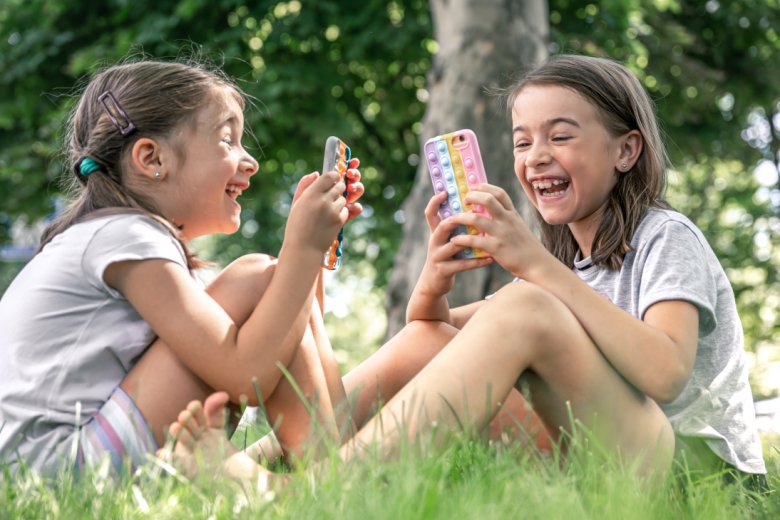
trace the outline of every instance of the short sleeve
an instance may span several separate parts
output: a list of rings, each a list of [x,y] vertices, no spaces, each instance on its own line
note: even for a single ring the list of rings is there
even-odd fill
[[[108,220],[96,230],[85,250],[82,262],[84,274],[92,285],[106,291],[116,298],[124,298],[121,294],[106,285],[103,280],[103,274],[108,266],[115,262],[150,259],[164,259],[172,261],[186,268],[186,258],[181,245],[162,224],[142,215],[123,215]]]
[[[637,252],[637,261],[641,263],[641,281],[639,299],[639,316],[643,317],[649,307],[661,301],[674,300],[688,301],[697,307],[700,317],[699,327],[702,334],[707,334],[713,330],[717,323],[715,312],[717,297],[716,281],[711,270],[710,258],[713,254],[701,235],[693,230],[684,222],[673,220],[667,220],[661,224]]]

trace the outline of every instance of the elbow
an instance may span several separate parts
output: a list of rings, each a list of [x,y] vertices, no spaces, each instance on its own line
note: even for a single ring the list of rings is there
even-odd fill
[[[676,399],[680,394],[682,390],[682,387],[678,388],[677,386],[670,385],[665,388],[660,388],[653,392],[647,395],[660,404],[666,404],[670,403]]]
[[[666,377],[657,379],[647,395],[660,404],[667,404],[672,402],[679,397],[686,385],[690,377],[690,370],[686,370],[680,367],[678,369],[670,370]]]

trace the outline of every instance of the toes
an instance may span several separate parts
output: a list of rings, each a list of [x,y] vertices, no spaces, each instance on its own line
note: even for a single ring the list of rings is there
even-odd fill
[[[229,395],[225,392],[217,392],[206,398],[201,412],[205,415],[205,423],[208,427],[213,428],[221,429],[225,427],[227,417],[226,406],[229,400]]]
[[[203,410],[203,404],[199,401],[192,401],[182,413],[180,413],[180,418],[184,413],[189,415],[188,419],[184,424],[184,425],[196,439],[197,439],[208,426],[207,420]]]

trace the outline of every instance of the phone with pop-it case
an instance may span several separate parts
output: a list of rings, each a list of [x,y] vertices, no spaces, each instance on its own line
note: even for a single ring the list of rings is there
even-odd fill
[[[462,129],[426,140],[424,152],[435,194],[447,191],[447,198],[439,209],[439,214],[443,219],[460,212],[470,211],[486,214],[484,208],[466,203],[464,199],[471,186],[487,182],[483,164],[476,135],[470,129]],[[457,258],[479,258],[487,256],[487,253],[479,249],[467,248],[457,254]],[[459,226],[452,234],[479,234],[478,230],[472,226]]]
[[[322,172],[337,171],[344,182],[348,186],[348,181],[346,173],[351,156],[351,148],[339,138],[334,136],[327,137],[325,146],[323,167]],[[343,234],[343,228],[340,229],[337,237],[325,253],[323,259],[322,266],[330,270],[336,270],[340,266],[342,258]],[[347,197],[347,191],[345,187],[344,196]]]

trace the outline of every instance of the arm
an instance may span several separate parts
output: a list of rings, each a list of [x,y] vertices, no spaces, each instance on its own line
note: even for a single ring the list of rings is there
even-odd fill
[[[611,364],[635,387],[658,402],[664,403],[672,401],[681,393],[691,374],[695,357],[698,338],[698,310],[689,302],[679,300],[661,301],[649,307],[641,321],[597,293],[571,271],[556,261],[547,266],[541,266],[529,275],[528,281],[542,286],[566,304]]]
[[[362,206],[358,201],[364,193],[364,187],[360,181],[361,175],[359,169],[360,161],[356,156],[350,159],[347,170],[345,174],[346,180],[346,191],[347,207],[349,212],[347,222],[359,216],[362,211]],[[317,280],[315,292],[315,297],[319,307],[321,315],[324,317],[325,294],[324,283],[325,269],[320,269],[320,274]],[[294,198],[294,202],[303,191],[299,187]]]
[[[460,236],[453,239],[462,244],[486,250],[506,269],[515,275],[542,287],[561,300],[568,307],[608,360],[629,382],[646,395],[660,402],[669,402],[679,395],[691,374],[698,340],[698,310],[690,303],[679,300],[663,301],[651,306],[641,320],[618,307],[596,292],[546,250],[515,211],[507,194],[499,188],[486,185],[470,194],[472,203],[484,204],[493,219],[468,214],[453,217],[454,223],[470,223],[485,231],[486,236]]]
[[[313,179],[291,211],[284,243],[272,276],[262,297],[240,327],[219,304],[198,286],[182,266],[163,260],[150,260],[115,263],[103,274],[106,282],[124,294],[160,337],[190,369],[212,387],[226,389],[234,400],[245,394],[253,405],[256,400],[251,380],[256,376],[263,395],[269,395],[282,375],[275,363],[289,364],[300,342],[308,321],[323,252],[347,217],[346,201],[341,195],[345,185],[337,181],[337,175],[326,174]]]
[[[474,304],[460,308],[451,311],[446,296],[452,288],[456,273],[481,267],[492,263],[492,258],[468,259],[456,259],[452,257],[464,248],[450,241],[449,237],[454,227],[441,226],[441,219],[438,214],[438,208],[446,198],[446,192],[442,192],[431,198],[425,209],[425,217],[431,234],[428,244],[426,262],[410,298],[406,313],[407,322],[418,320],[434,320],[450,323],[460,329],[479,306]]]

